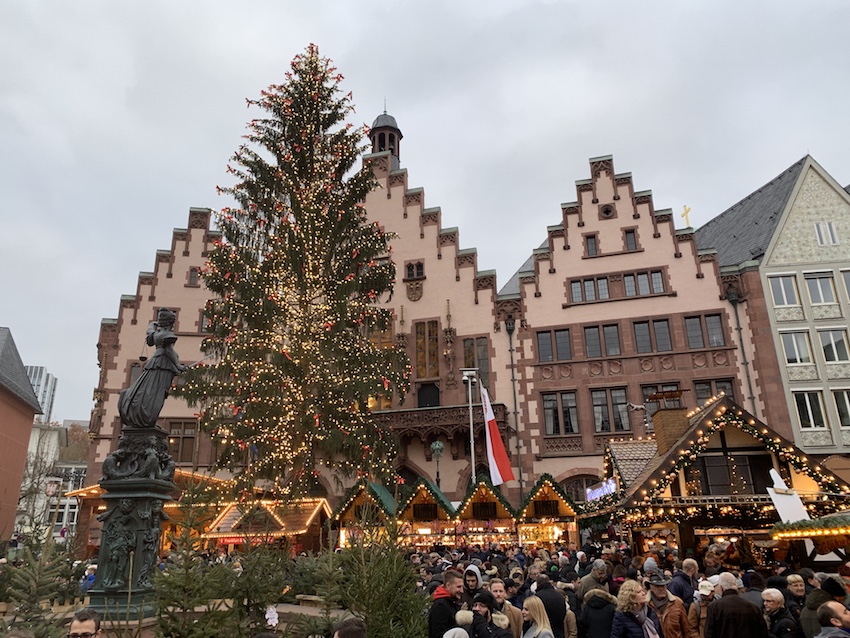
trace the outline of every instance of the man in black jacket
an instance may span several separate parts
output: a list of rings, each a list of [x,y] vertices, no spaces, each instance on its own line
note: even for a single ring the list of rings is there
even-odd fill
[[[565,638],[564,633],[564,628],[566,612],[565,596],[554,588],[549,578],[544,575],[539,575],[536,581],[536,594],[542,601],[551,625],[552,631],[554,638]]]
[[[728,572],[724,572],[719,575],[718,584],[722,592],[722,597],[708,605],[705,629],[705,638],[768,638],[768,628],[761,611],[752,604],[739,596],[736,578]]]
[[[429,638],[441,638],[446,631],[457,626],[455,616],[460,607],[459,602],[461,593],[463,589],[463,576],[455,570],[447,570],[443,577],[443,585],[438,586],[434,592],[428,618],[428,632]]]
[[[698,587],[698,583],[695,579],[698,573],[698,565],[697,561],[691,558],[686,558],[682,563],[682,568],[675,573],[672,580],[667,587],[672,594],[682,599],[687,609],[693,601],[695,591]]]

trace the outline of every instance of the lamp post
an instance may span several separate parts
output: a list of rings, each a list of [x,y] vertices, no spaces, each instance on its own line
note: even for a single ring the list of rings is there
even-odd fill
[[[471,473],[471,479],[473,486],[477,481],[476,476],[474,442],[474,431],[472,401],[472,388],[477,382],[477,368],[462,368],[461,370],[463,383],[467,386],[468,404],[468,410],[470,433],[470,451]]]
[[[433,457],[436,463],[436,485],[439,490],[441,488],[441,484],[439,466],[439,462],[444,450],[444,444],[441,440],[436,440],[431,443],[430,448]]]
[[[505,321],[505,326],[509,339],[509,346],[514,409],[513,413],[514,419],[518,476],[520,491],[520,501],[523,501],[524,484],[522,474],[520,444],[518,413],[516,370],[514,358],[513,336],[516,326],[513,315],[508,315]]]

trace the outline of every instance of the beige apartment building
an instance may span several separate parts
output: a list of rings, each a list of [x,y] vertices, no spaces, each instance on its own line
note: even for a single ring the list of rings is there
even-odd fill
[[[439,463],[441,487],[450,500],[462,500],[472,473],[469,444],[469,396],[462,369],[476,369],[476,379],[488,388],[517,479],[501,486],[515,506],[543,472],[551,475],[577,500],[584,500],[584,489],[603,477],[603,453],[608,440],[652,435],[651,415],[660,405],[694,407],[722,391],[760,418],[765,417],[765,389],[770,383],[754,364],[750,303],[743,271],[721,273],[715,249],[699,250],[692,228],[676,229],[671,209],[656,210],[651,191],[636,188],[631,173],[615,173],[612,157],[591,158],[588,177],[577,181],[567,203],[553,206],[553,225],[540,229],[547,239],[499,290],[495,271],[478,271],[476,249],[462,246],[459,229],[443,225],[442,210],[430,204],[401,163],[402,134],[394,118],[384,113],[373,123],[371,162],[380,186],[365,201],[368,216],[399,237],[392,242],[398,275],[391,295],[381,301],[395,310],[393,332],[380,337],[405,347],[414,368],[408,397],[381,397],[375,414],[391,423],[401,442],[397,470],[410,482],[421,476],[435,480],[438,460],[431,451],[435,440],[444,444]],[[152,271],[139,273],[135,293],[121,297],[117,319],[103,319],[98,347],[101,371],[91,423],[94,441],[88,476],[96,483],[104,459],[117,446],[120,429],[117,394],[141,373],[145,330],[161,306],[177,311],[177,351],[185,364],[199,360],[204,323],[202,308],[208,296],[198,275],[217,235],[208,209],[191,208],[186,227],[173,230],[170,249],[156,252]],[[178,399],[168,398],[160,417],[178,467],[207,469],[215,462],[215,449],[197,429],[193,410]],[[472,393],[476,475],[487,472],[481,409],[477,386]],[[328,476],[321,483],[333,503],[341,494]],[[783,436],[793,435],[788,422],[768,423]],[[91,540],[96,543],[98,532],[94,521]]]

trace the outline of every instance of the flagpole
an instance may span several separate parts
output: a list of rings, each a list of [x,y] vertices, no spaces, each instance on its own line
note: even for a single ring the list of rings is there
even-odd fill
[[[463,382],[467,385],[468,393],[468,412],[470,431],[470,448],[471,476],[472,486],[477,483],[475,460],[473,411],[472,404],[472,387],[476,382],[476,378],[477,368],[461,368]]]

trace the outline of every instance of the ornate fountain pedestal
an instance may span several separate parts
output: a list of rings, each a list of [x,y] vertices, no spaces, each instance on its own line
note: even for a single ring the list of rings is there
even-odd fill
[[[161,535],[161,523],[168,518],[163,509],[166,502],[172,500],[170,493],[174,491],[174,463],[168,452],[167,433],[158,428],[133,428],[124,426],[118,449],[106,459],[103,465],[103,477],[99,483],[105,491],[103,498],[107,503],[107,510],[97,517],[103,524],[103,528],[96,581],[90,592],[90,605],[108,620],[137,621],[155,613],[153,577],[157,567]]]

